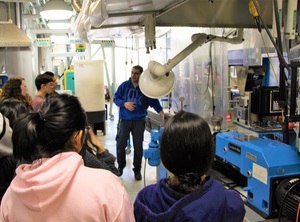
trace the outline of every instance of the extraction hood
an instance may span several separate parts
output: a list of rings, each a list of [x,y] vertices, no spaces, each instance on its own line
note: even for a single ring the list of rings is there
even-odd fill
[[[0,47],[28,47],[32,45],[30,38],[11,21],[7,21],[9,22],[0,22]]]

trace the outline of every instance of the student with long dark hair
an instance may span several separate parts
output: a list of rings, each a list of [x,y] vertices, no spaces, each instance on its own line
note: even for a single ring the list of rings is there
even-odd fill
[[[225,189],[222,184],[211,177],[205,175],[210,168],[214,160],[215,154],[215,149],[210,129],[205,120],[195,114],[183,111],[181,111],[170,118],[166,124],[160,139],[160,154],[162,163],[168,171],[174,175],[170,178],[162,179],[156,184],[145,187],[138,194],[134,206],[134,212],[136,220],[140,222],[149,221],[153,222],[158,221],[171,221],[210,222],[214,221],[223,222],[242,222],[245,214],[244,204],[242,199],[236,191]]]
[[[29,111],[23,102],[17,99],[10,98],[0,102],[0,202],[5,192],[9,186],[15,174],[15,170],[17,166],[17,162],[13,156],[13,146],[11,140],[12,129],[17,119],[23,115],[29,112]]]
[[[10,99],[6,99],[1,102],[0,103],[0,111],[9,121],[10,126],[12,129],[16,121],[20,116],[24,114],[29,113],[29,111],[26,106],[23,102],[17,99],[13,98],[8,98]]]
[[[84,166],[82,158],[79,154],[85,139],[87,118],[86,114],[77,98],[73,96],[63,94],[48,97],[37,112],[27,114],[15,123],[12,136],[14,157],[19,161],[29,163],[20,165],[16,170],[16,175],[3,197],[1,205],[1,221],[90,221],[134,221],[131,204],[128,195],[119,178],[107,170],[89,168]]]

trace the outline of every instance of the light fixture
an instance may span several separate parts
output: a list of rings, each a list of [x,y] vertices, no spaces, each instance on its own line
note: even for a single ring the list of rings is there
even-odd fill
[[[44,5],[40,13],[40,14],[44,19],[49,20],[61,20],[68,19],[73,15],[73,11],[72,7],[66,4],[67,3],[63,1],[65,0],[50,0]]]
[[[69,21],[67,20],[57,20],[53,21],[49,21],[47,24],[47,25],[49,28],[50,29],[69,29],[71,25]]]
[[[160,98],[165,96],[169,94],[173,89],[174,88],[176,79],[174,73],[170,70],[167,69],[167,67],[155,61],[150,61],[148,64],[148,69],[145,70],[140,77],[139,82],[139,86],[144,95],[151,98]]]

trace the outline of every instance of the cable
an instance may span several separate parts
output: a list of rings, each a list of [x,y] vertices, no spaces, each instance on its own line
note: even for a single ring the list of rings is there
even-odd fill
[[[268,49],[265,42],[261,32],[260,31],[260,35],[263,42],[264,47],[266,51],[268,58],[269,61],[273,72],[273,74],[276,80],[277,85],[279,88],[279,82],[278,78],[276,74],[276,72],[274,68],[274,67],[269,55]]]
[[[215,114],[215,109],[214,98],[215,94],[214,89],[214,76],[212,60],[212,42],[210,42],[209,49],[209,56],[210,60],[209,65],[209,74],[211,74],[211,80],[212,96],[212,116],[216,115]]]
[[[280,52],[283,53],[282,43],[281,32],[281,28],[279,19],[279,15],[278,2],[277,0],[273,0],[274,12],[275,18],[276,30],[278,39],[277,37],[277,39],[278,47]],[[282,24],[283,24],[283,19],[281,20]]]
[[[268,35],[272,43],[276,50],[279,59],[280,67],[280,77],[281,81],[280,85],[284,88],[284,81],[288,81],[286,75],[284,75],[284,68],[287,68],[286,69],[290,76],[291,69],[290,71],[289,67],[282,54],[282,47],[280,35],[280,28],[279,24],[278,7],[277,2],[278,1],[274,0],[274,9],[276,25],[278,38],[278,45],[277,45],[272,36],[268,28],[261,17],[259,11],[259,6],[257,0],[250,0],[249,4],[249,8],[250,12],[254,17],[256,20],[258,17]],[[284,116],[287,111],[287,107],[286,105],[282,107],[282,115]],[[285,96],[283,96],[283,93],[280,94],[281,100],[285,100]],[[288,143],[288,136],[285,136],[284,142]],[[286,131],[283,132],[287,135],[287,128],[286,126]],[[259,26],[258,27],[259,31],[260,30]],[[282,101],[283,103],[287,101]],[[284,117],[283,119],[283,123],[284,121]],[[259,24],[261,23],[257,24],[258,25],[261,25]]]
[[[127,66],[128,55],[128,51],[127,40],[127,36],[126,39],[126,48],[125,52],[126,50],[125,63],[125,71],[127,72],[126,66]]]
[[[283,56],[281,51],[274,40],[268,28],[265,24],[261,17],[258,9],[259,9],[258,3],[257,0],[250,0],[253,4],[256,10],[255,11],[254,15],[258,14],[257,18],[258,17],[260,21],[260,22],[263,26],[269,37],[272,43],[275,48],[279,58],[280,63],[282,63],[285,68],[289,71],[290,73],[288,65],[285,60]]]
[[[133,53],[134,49],[133,44],[133,36],[132,34],[131,41],[131,65],[133,65]]]
[[[170,102],[174,102],[176,104],[177,110],[178,111],[179,111],[179,107],[176,101],[172,99],[170,99]],[[171,108],[170,106],[169,109]]]
[[[206,86],[206,88],[204,92],[205,93],[201,93],[198,88],[197,85],[196,81],[194,81],[194,83],[196,90],[199,95],[205,95],[207,93],[209,86],[210,74],[208,73],[207,81]],[[209,65],[210,67],[210,62]]]
[[[299,201],[298,206],[296,218],[296,222],[298,222],[299,216],[300,207],[300,203]]]
[[[254,19],[259,32],[261,32],[261,26],[258,12],[259,8],[259,6],[257,11],[254,1],[254,0],[250,0],[249,3],[249,10]],[[258,4],[258,2],[259,1],[255,0],[256,2],[257,6]]]
[[[284,108],[281,109],[282,117],[282,122],[286,121],[285,120],[285,116],[284,112],[285,114]]]
[[[144,179],[143,177],[144,183],[144,188],[146,185],[146,170],[147,160],[149,159],[145,158],[144,169]]]

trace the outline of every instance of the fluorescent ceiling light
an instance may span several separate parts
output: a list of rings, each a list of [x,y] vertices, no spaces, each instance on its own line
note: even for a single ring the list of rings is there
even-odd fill
[[[64,1],[65,0],[50,0],[50,1],[46,3],[40,13],[40,14],[44,19],[51,20],[60,20],[69,19],[73,14],[73,10],[71,6],[67,5]]]
[[[66,21],[49,21],[47,24],[47,26],[51,29],[69,29],[71,25],[69,21],[68,20]]]

